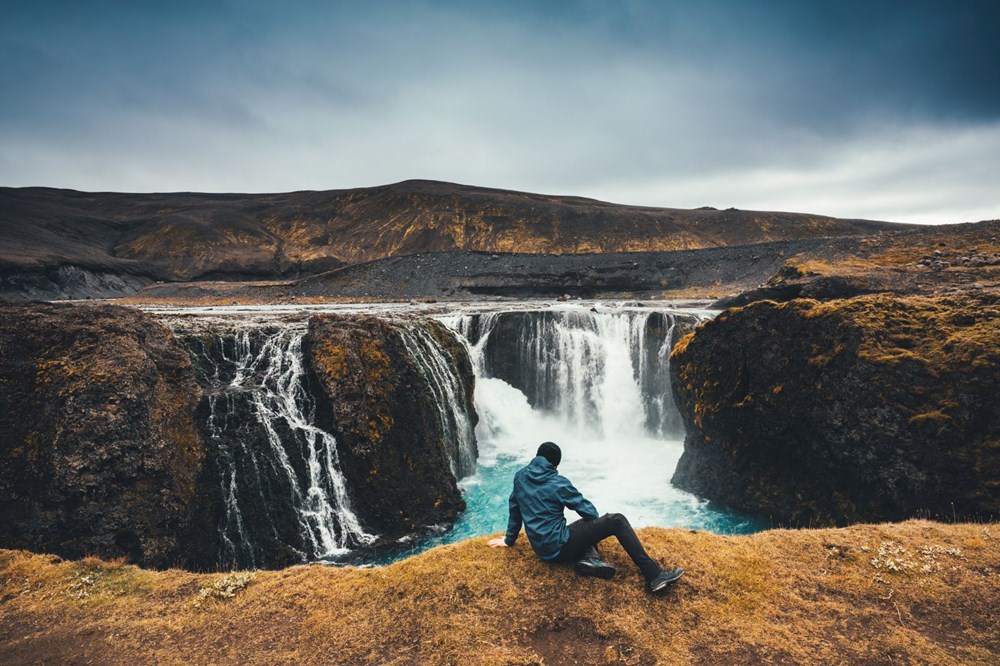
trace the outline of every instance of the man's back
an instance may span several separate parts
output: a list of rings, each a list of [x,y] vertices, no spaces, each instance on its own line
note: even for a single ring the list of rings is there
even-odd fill
[[[544,559],[554,559],[570,536],[563,511],[565,506],[575,510],[584,518],[594,519],[598,517],[596,508],[580,494],[567,479],[558,473],[553,465],[544,457],[536,456],[529,464],[516,473],[509,502],[510,518],[505,539],[509,546],[515,542],[522,521],[530,543],[537,554]]]

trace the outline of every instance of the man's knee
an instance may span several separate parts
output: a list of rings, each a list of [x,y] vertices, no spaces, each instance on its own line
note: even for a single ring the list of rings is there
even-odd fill
[[[630,526],[628,519],[624,515],[620,513],[610,513],[605,515],[606,520],[607,519],[609,523],[616,527],[621,527]]]

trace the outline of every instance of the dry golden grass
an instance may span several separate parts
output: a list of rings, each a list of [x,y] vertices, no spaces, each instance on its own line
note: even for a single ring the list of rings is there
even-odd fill
[[[90,559],[74,563],[19,551],[0,551],[0,652],[5,663],[213,664],[218,663],[458,664],[665,663],[859,663],[996,664],[1000,659],[1000,524],[909,523],[866,525],[834,530],[770,531],[750,536],[730,537],[672,529],[649,528],[639,533],[653,556],[687,568],[687,574],[665,598],[647,596],[636,573],[617,544],[605,546],[605,556],[619,566],[618,578],[608,581],[577,577],[570,567],[541,563],[522,540],[514,549],[489,549],[485,537],[439,548],[389,567],[364,569],[305,566],[247,576],[148,570]]]
[[[858,239],[858,246],[839,249],[824,248],[802,252],[787,260],[783,270],[799,277],[860,276],[876,277],[886,282],[886,290],[901,290],[907,280],[933,273],[931,269],[918,263],[922,258],[934,256],[935,251],[941,252],[950,265],[941,275],[934,276],[939,282],[950,276],[953,282],[962,282],[963,277],[991,283],[1000,279],[1000,266],[965,267],[959,261],[963,255],[981,254],[991,256],[1000,253],[1000,221],[989,221],[972,224],[929,226],[902,233],[870,236]]]

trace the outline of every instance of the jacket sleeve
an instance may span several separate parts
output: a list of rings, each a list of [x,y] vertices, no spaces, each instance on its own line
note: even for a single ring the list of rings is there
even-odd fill
[[[564,483],[561,485],[559,495],[560,499],[565,506],[577,512],[582,518],[589,519],[596,519],[599,515],[595,507],[591,502],[584,498],[580,492],[567,480],[563,479]]]
[[[505,543],[509,546],[514,544],[520,531],[522,524],[522,515],[514,493],[513,491],[510,496],[508,504],[509,512],[509,516],[507,529],[505,537]]]

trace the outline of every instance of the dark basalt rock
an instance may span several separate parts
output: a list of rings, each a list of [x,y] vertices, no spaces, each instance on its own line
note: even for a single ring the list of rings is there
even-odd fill
[[[337,438],[340,463],[360,518],[386,539],[412,533],[422,527],[453,522],[465,506],[450,468],[449,449],[438,414],[438,408],[425,379],[408,354],[397,329],[385,320],[369,316],[322,315],[311,319],[304,349],[327,399],[331,418],[328,428]],[[472,366],[465,351],[438,322],[429,321],[424,323],[440,338],[453,340],[449,352],[472,397]]]
[[[151,566],[166,566],[183,562],[182,553],[195,527],[200,498],[198,480],[205,453],[193,415],[201,392],[195,383],[188,354],[176,343],[170,331],[137,310],[108,306],[0,306],[0,546],[46,551],[73,558],[94,554],[104,557],[122,557]]]
[[[676,485],[733,508],[768,516],[780,523],[798,525],[898,519],[913,516],[995,519],[1000,513],[1000,299],[995,297],[909,298],[868,296],[825,303],[799,299],[782,304],[763,302],[725,312],[679,343],[672,356],[673,387],[688,429],[684,452],[672,482]]]
[[[285,448],[285,463],[294,470],[295,481],[308,487],[307,461],[302,449],[303,443],[282,418],[271,418],[266,426],[261,422],[256,402],[261,399],[250,386],[262,388],[266,383],[273,394],[275,378],[264,376],[273,357],[282,355],[282,350],[272,347],[264,351],[272,334],[282,329],[263,327],[246,333],[242,343],[238,332],[223,329],[181,333],[180,340],[191,354],[203,394],[195,415],[207,448],[201,484],[210,500],[202,505],[201,523],[212,527],[186,551],[187,558],[194,568],[275,568],[301,563],[311,556],[293,500],[292,481],[275,455],[269,432],[276,433]],[[320,391],[307,372],[302,385],[303,395],[297,397],[305,414],[310,414],[313,397]],[[227,498],[238,507],[239,521],[226,514]],[[248,354],[256,361],[242,364]],[[236,380],[236,374],[246,372],[243,380]]]

